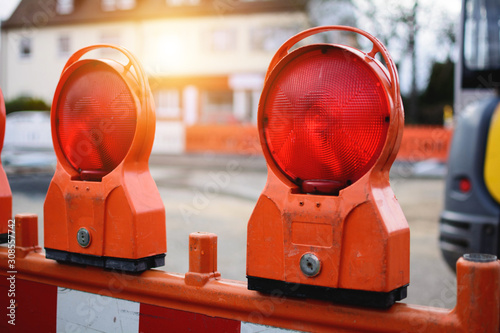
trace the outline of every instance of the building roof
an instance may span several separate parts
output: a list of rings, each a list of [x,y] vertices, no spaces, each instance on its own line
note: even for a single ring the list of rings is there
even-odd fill
[[[185,17],[226,15],[299,11],[304,11],[308,0],[199,0],[197,5],[189,5],[190,1],[184,1],[184,5],[170,5],[167,0],[136,0],[135,8],[128,10],[103,11],[101,5],[102,1],[94,0],[73,0],[74,8],[70,14],[58,14],[56,10],[57,0],[22,0],[9,19],[2,22],[2,31],[14,28],[32,28],[55,25],[67,25],[88,23],[122,21]],[[181,4],[183,1],[175,1]]]

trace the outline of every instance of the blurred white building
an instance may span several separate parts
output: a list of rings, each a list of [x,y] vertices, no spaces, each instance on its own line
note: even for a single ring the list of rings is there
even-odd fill
[[[183,152],[192,141],[196,151],[202,149],[207,135],[191,129],[197,126],[237,125],[233,131],[220,138],[209,150],[214,150],[235,135],[241,134],[243,141],[258,141],[256,131],[249,130],[251,134],[240,130],[241,125],[255,127],[258,103],[268,65],[275,52],[284,41],[311,25],[309,13],[316,24],[348,24],[343,17],[354,17],[350,0],[329,1],[327,6],[321,1],[297,0],[22,0],[11,16],[1,24],[0,86],[7,100],[22,96],[41,98],[50,104],[62,69],[69,56],[80,48],[94,44],[106,43],[124,46],[135,54],[146,69],[155,100],[157,119],[157,133],[154,152]],[[93,54],[94,58],[116,56],[112,49],[102,49]],[[353,43],[352,36],[338,36],[341,42]],[[221,133],[215,130],[209,131],[205,129],[203,133]]]
[[[85,46],[100,43],[109,43],[121,45],[132,51],[140,60],[147,71],[155,98],[158,118],[166,120],[179,120],[186,124],[203,123],[233,123],[250,122],[255,119],[258,100],[265,72],[273,54],[284,41],[301,30],[308,27],[306,1],[270,0],[211,0],[22,0],[10,18],[2,23],[2,47],[0,84],[7,100],[23,95],[42,98],[50,105],[63,64],[73,52]],[[98,57],[107,57],[111,51],[103,50]]]

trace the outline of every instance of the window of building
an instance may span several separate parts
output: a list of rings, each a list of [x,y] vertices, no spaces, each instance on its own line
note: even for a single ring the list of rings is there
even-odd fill
[[[155,97],[155,102],[157,118],[180,118],[180,95],[179,90],[175,89],[164,89],[156,92]]]
[[[27,37],[22,37],[20,40],[20,50],[19,48],[21,58],[30,58],[32,54],[32,42],[31,38]]]
[[[498,9],[498,3],[494,1],[468,0],[465,4],[464,43],[464,58],[465,64],[469,69],[476,70],[490,70],[500,68],[500,12]]]
[[[214,91],[205,91],[203,95],[202,103],[202,107],[201,122],[206,123],[233,123],[237,121],[233,113],[233,92],[230,90],[218,90]]]
[[[116,1],[114,0],[102,0],[101,3],[101,7],[103,11],[112,11],[116,10]]]
[[[252,50],[259,51],[270,51],[274,52],[291,36],[295,35],[298,31],[298,29],[294,27],[257,27],[251,30],[250,39],[250,45]]]
[[[59,36],[57,44],[58,44],[58,55],[63,57],[67,57],[70,53],[70,37],[67,35],[63,35]]]
[[[210,34],[207,39],[208,45],[208,50],[216,52],[224,52],[231,51],[236,49],[237,41],[236,31],[233,29],[226,28],[222,29],[216,29],[210,32]]]
[[[248,123],[252,121],[253,117],[254,108],[253,91],[249,90],[238,90],[233,92],[233,112],[235,117],[239,122],[244,123]]]
[[[194,6],[199,4],[200,2],[200,0],[166,0],[167,5],[170,6]]]
[[[103,11],[129,10],[135,8],[136,4],[136,0],[101,0],[101,7]]]
[[[66,15],[72,13],[74,8],[74,0],[57,0],[56,6],[56,10],[58,14],[62,15]]]
[[[113,31],[106,31],[102,32],[100,38],[100,42],[101,44],[105,44],[120,45],[121,43],[121,36],[119,32],[115,31],[111,30]],[[116,55],[116,50],[109,48],[101,48],[100,50],[101,56],[105,56]]]
[[[136,4],[136,0],[117,0],[118,8],[118,9],[123,10],[129,10],[135,8]]]

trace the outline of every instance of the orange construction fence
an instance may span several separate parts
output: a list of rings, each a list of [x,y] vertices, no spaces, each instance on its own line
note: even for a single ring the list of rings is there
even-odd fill
[[[195,125],[186,128],[186,152],[190,153],[207,152],[212,152],[226,154],[262,154],[257,127],[253,125]],[[403,133],[402,141],[397,158],[403,160],[414,162],[430,159],[436,159],[443,162],[447,160],[452,134],[452,130],[439,126],[406,126]]]
[[[439,126],[406,126],[403,133],[403,136],[397,159],[415,162],[430,159],[436,159],[442,162],[446,162],[447,160],[450,147],[452,135],[452,130]]]
[[[262,154],[257,127],[253,125],[194,125],[186,128],[186,153],[212,152],[226,154]]]

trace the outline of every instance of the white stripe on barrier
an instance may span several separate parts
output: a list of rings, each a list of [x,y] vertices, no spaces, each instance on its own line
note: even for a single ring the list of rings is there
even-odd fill
[[[140,303],[84,292],[70,289],[58,288],[57,301],[57,332],[100,332],[139,332],[139,317]]]
[[[135,333],[139,331],[141,317],[140,312],[141,303],[75,290],[57,287],[57,308],[56,329],[58,333],[79,333],[83,332],[87,333],[118,332]],[[272,333],[301,332],[299,331],[291,330],[246,322],[241,322],[240,333]]]
[[[274,333],[295,332],[301,332],[299,331],[298,331],[286,329],[263,325],[250,323],[246,322],[241,322],[241,327],[240,332],[243,333]]]

